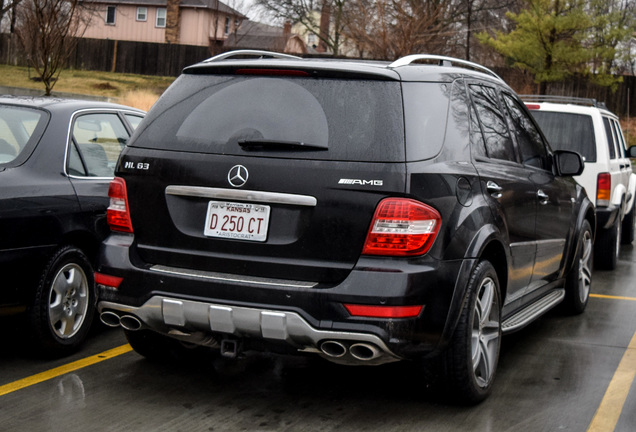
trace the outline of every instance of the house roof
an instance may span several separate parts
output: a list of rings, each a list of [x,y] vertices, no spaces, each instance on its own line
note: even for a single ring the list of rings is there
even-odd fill
[[[179,5],[183,8],[199,8],[208,9],[213,11],[217,11],[242,18],[248,18],[240,12],[217,0],[181,0]],[[115,6],[119,4],[123,5],[144,6],[156,6],[163,7],[167,6],[167,0],[82,0],[87,3],[101,3]]]
[[[238,28],[236,32],[229,35],[224,45],[229,48],[258,49],[281,51],[285,49],[289,39],[298,36],[291,34],[286,34],[283,27],[277,27],[253,21],[245,20]],[[300,43],[304,46],[301,39]]]

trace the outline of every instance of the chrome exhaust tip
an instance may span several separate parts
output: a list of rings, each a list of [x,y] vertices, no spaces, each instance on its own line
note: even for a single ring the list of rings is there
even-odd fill
[[[119,327],[121,325],[120,318],[116,313],[109,311],[105,311],[100,314],[100,321],[107,326],[115,328],[115,327]]]
[[[142,328],[142,324],[140,320],[136,317],[131,315],[125,315],[120,318],[120,324],[125,330],[132,331],[136,331],[141,329]]]
[[[347,353],[347,349],[345,345],[337,341],[324,341],[320,346],[321,351],[326,355],[330,357],[337,358],[343,357]]]
[[[363,343],[358,343],[351,345],[350,350],[351,356],[358,360],[363,361],[367,361],[375,359],[381,355],[381,351],[375,345]]]

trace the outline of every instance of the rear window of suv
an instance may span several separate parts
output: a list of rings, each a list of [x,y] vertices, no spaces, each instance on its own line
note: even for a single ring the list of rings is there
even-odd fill
[[[555,150],[567,150],[577,152],[583,156],[586,162],[597,162],[596,145],[592,118],[590,115],[544,111],[532,110],[532,114],[541,128],[549,143],[551,148]]]
[[[207,75],[182,75],[166,93],[166,97],[150,113],[145,124],[154,126],[143,130],[131,146],[204,153],[242,155],[250,154],[279,157],[355,161],[388,162],[404,160],[404,123],[400,83],[389,81],[326,79],[291,77]]]

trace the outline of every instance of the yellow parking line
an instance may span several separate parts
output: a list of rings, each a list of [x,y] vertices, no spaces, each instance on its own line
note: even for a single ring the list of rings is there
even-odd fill
[[[609,385],[598,409],[587,431],[590,432],[605,432],[614,431],[619,419],[630,389],[636,375],[636,333],[635,333]]]
[[[110,359],[128,352],[132,350],[131,346],[127,344],[90,357],[85,358],[53,369],[27,377],[17,381],[0,386],[0,396],[2,396],[16,391],[51,379],[82,368]]]
[[[590,294],[589,296],[591,297],[607,299],[626,300],[632,301],[636,301],[636,298],[634,297],[615,296],[596,294]]]

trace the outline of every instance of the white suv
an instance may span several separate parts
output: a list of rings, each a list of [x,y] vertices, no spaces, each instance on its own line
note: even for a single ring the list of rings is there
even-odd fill
[[[584,157],[585,163],[584,173],[574,178],[581,184],[596,207],[598,231],[595,243],[595,263],[598,268],[611,270],[616,267],[620,244],[631,244],[634,239],[634,224],[636,179],[629,157],[636,157],[636,146],[628,150],[620,127],[618,117],[607,109],[604,104],[588,99],[554,96],[535,96],[527,95],[522,98],[540,126],[553,149],[576,151]]]

